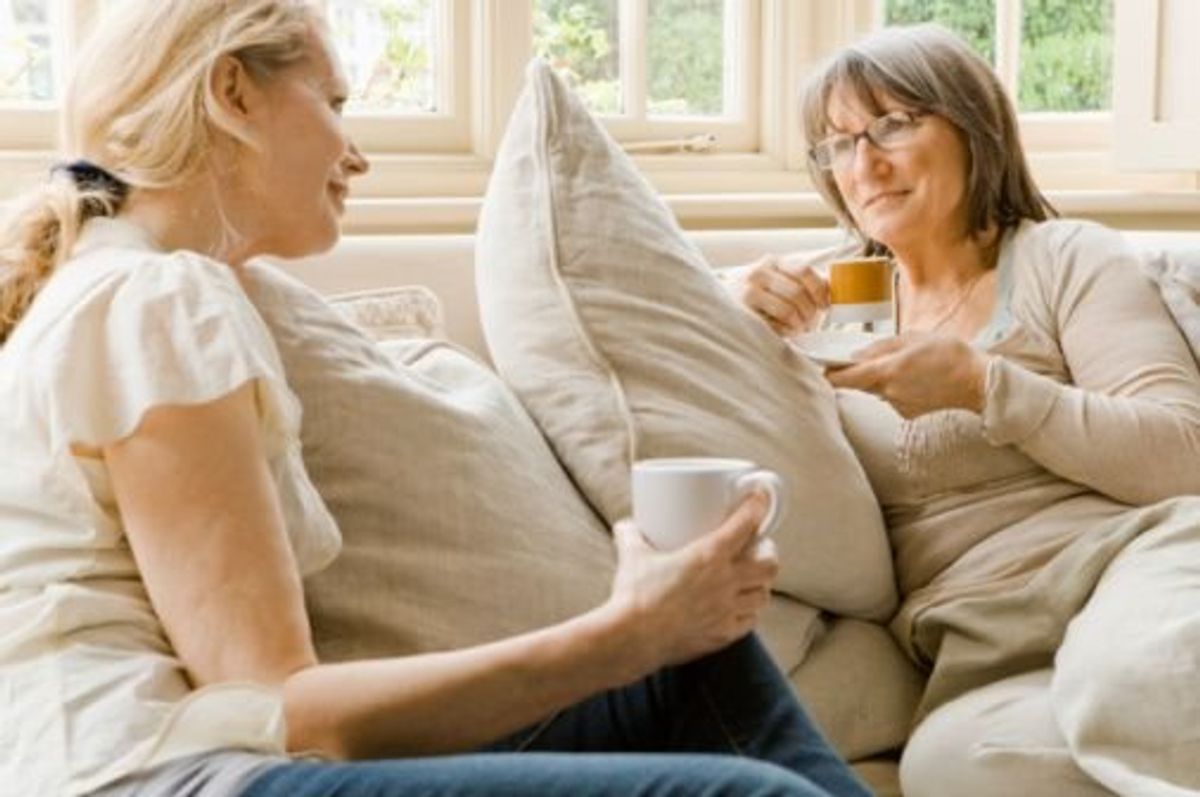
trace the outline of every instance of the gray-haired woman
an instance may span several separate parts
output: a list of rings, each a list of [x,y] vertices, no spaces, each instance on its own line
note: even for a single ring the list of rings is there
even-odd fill
[[[932,672],[917,726],[901,762],[906,795],[1013,795],[1183,794],[1200,792],[1200,497],[1200,372],[1186,342],[1120,236],[1097,225],[1059,220],[1032,182],[1020,147],[1012,105],[986,63],[955,36],[935,25],[885,30],[835,54],[806,88],[804,118],[813,180],[866,252],[891,254],[896,266],[897,336],[862,350],[855,364],[827,374],[838,391],[845,427],[872,479],[889,524],[904,601],[891,627],[905,649]],[[818,267],[767,259],[737,285],[744,304],[783,334],[812,329],[829,303],[828,285]]]

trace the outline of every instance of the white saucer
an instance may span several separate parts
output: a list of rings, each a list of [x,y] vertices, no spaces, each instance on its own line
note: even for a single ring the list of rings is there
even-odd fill
[[[855,362],[855,354],[873,343],[891,337],[890,334],[865,332],[850,330],[821,330],[800,335],[790,341],[798,351],[818,363],[827,366],[848,366]]]

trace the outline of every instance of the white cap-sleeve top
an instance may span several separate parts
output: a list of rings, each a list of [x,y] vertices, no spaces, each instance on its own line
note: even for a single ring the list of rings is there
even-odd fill
[[[262,433],[296,559],[305,575],[328,565],[341,546],[337,527],[305,472],[300,454],[298,401],[288,388],[275,343],[229,267],[191,252],[159,252],[133,224],[103,217],[89,222],[70,260],[54,273],[0,353],[0,794],[81,795],[113,780],[181,756],[225,748],[282,753],[284,742],[282,703],[278,691],[251,684],[222,684],[193,690],[150,603],[125,535],[104,459],[72,452],[100,448],[131,434],[151,407],[210,402],[254,380]]]

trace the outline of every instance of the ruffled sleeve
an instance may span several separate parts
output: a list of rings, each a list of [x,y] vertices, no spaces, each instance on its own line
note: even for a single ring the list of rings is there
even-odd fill
[[[101,268],[88,289],[65,304],[42,346],[37,362],[54,450],[60,451],[73,444],[101,447],[131,435],[151,408],[168,405],[191,405],[214,401],[254,379],[265,439],[270,455],[299,437],[300,406],[285,380],[283,368],[272,338],[229,267],[190,253],[130,253],[131,263],[72,263],[66,268]]]

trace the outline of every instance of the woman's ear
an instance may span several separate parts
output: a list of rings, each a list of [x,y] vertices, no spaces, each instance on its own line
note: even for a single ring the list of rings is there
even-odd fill
[[[262,89],[254,81],[241,60],[232,55],[224,54],[217,59],[209,75],[209,95],[213,120],[222,130],[249,146],[257,148],[257,123],[262,113],[266,98]]]

